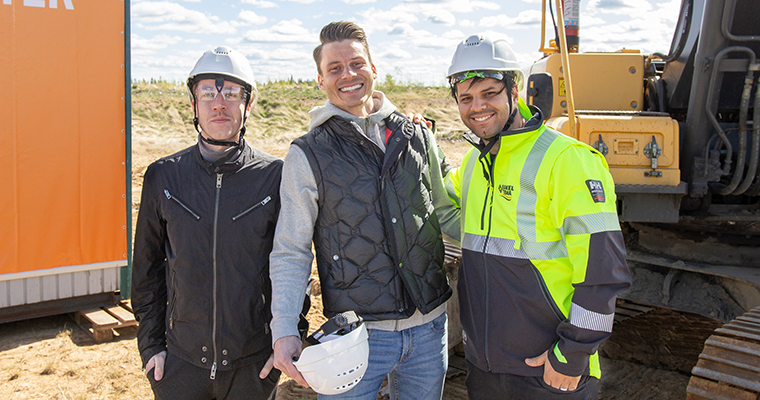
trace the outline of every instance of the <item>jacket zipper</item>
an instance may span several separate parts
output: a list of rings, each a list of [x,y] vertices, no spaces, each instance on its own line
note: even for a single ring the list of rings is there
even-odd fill
[[[262,200],[262,201],[255,204],[249,208],[243,211],[239,214],[233,217],[232,218],[233,222],[249,213],[259,207],[265,205],[270,201],[271,201],[271,196],[268,195],[267,197]]]
[[[485,343],[484,350],[488,371],[491,372],[489,353],[489,329],[490,317],[489,285],[488,282],[489,279],[486,249],[490,238],[490,233],[492,225],[492,215],[493,193],[492,189],[494,185],[493,178],[493,162],[487,164],[489,169],[488,186],[481,218],[481,230],[483,229],[484,217],[487,208],[489,213],[488,228],[482,251],[483,256],[484,278],[486,283],[485,288],[485,326],[484,339]]]
[[[485,229],[484,222],[485,224],[485,213],[488,206],[489,198],[491,194],[492,183],[493,169],[493,162],[489,162],[488,159],[491,155],[487,154],[479,160],[482,164],[484,162],[488,168],[489,172],[488,171],[488,176],[484,177],[489,181],[489,187],[488,185],[481,216],[481,231]]]
[[[553,302],[552,297],[548,289],[537,268],[534,265],[532,268],[535,275],[543,296],[556,318],[557,318],[560,323],[566,319],[563,314],[556,304]]]
[[[214,381],[217,368],[217,358],[218,356],[216,336],[217,330],[217,250],[218,223],[219,206],[220,194],[222,182],[222,174],[217,172],[216,187],[216,192],[213,229],[213,310],[212,315],[213,319],[212,326],[212,344],[214,355],[214,360],[212,364],[210,375],[210,379]]]
[[[178,204],[189,213],[197,220],[199,220],[200,216],[194,212],[187,206],[181,201],[177,198],[171,195],[168,189],[164,189],[164,193],[167,199],[172,200]]]

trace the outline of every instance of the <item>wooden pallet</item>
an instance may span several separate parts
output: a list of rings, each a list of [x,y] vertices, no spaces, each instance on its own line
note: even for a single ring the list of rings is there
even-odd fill
[[[114,329],[126,328],[137,325],[129,300],[119,302],[117,305],[81,311],[76,312],[74,316],[75,322],[97,342],[99,343],[113,340],[115,334]]]

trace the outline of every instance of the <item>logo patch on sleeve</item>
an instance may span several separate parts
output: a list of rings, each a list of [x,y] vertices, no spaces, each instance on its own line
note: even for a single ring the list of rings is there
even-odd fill
[[[592,198],[595,203],[604,203],[606,199],[603,185],[602,185],[601,181],[593,180],[586,180],[586,184],[590,192]]]

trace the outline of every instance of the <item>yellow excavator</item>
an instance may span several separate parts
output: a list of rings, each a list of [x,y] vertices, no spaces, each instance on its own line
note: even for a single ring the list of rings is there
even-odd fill
[[[637,348],[627,358],[652,363],[678,359],[671,366],[691,374],[686,397],[692,399],[760,399],[760,170],[760,93],[758,81],[760,42],[760,0],[683,0],[669,54],[643,54],[635,50],[581,53],[580,49],[579,0],[546,0],[543,6],[541,50],[545,56],[530,67],[524,97],[544,112],[546,124],[599,150],[606,158],[615,181],[619,215],[626,238],[633,285],[618,301],[618,320],[637,332],[613,344],[615,349],[648,338],[658,343]],[[548,14],[552,16],[555,38],[544,45]],[[654,356],[641,349],[659,350]]]

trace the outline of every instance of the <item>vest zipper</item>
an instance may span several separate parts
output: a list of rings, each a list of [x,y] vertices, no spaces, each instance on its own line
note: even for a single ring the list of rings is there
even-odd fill
[[[249,213],[259,207],[265,205],[270,201],[271,201],[271,196],[268,195],[264,200],[255,204],[251,207],[243,211],[239,214],[233,217],[232,218],[233,222]]]
[[[222,182],[222,174],[217,172],[216,187],[216,192],[213,229],[213,290],[213,310],[212,314],[213,318],[212,327],[212,343],[214,355],[214,360],[211,368],[210,379],[214,381],[217,368],[217,343],[216,339],[217,329],[217,256],[218,224],[220,194]]]

